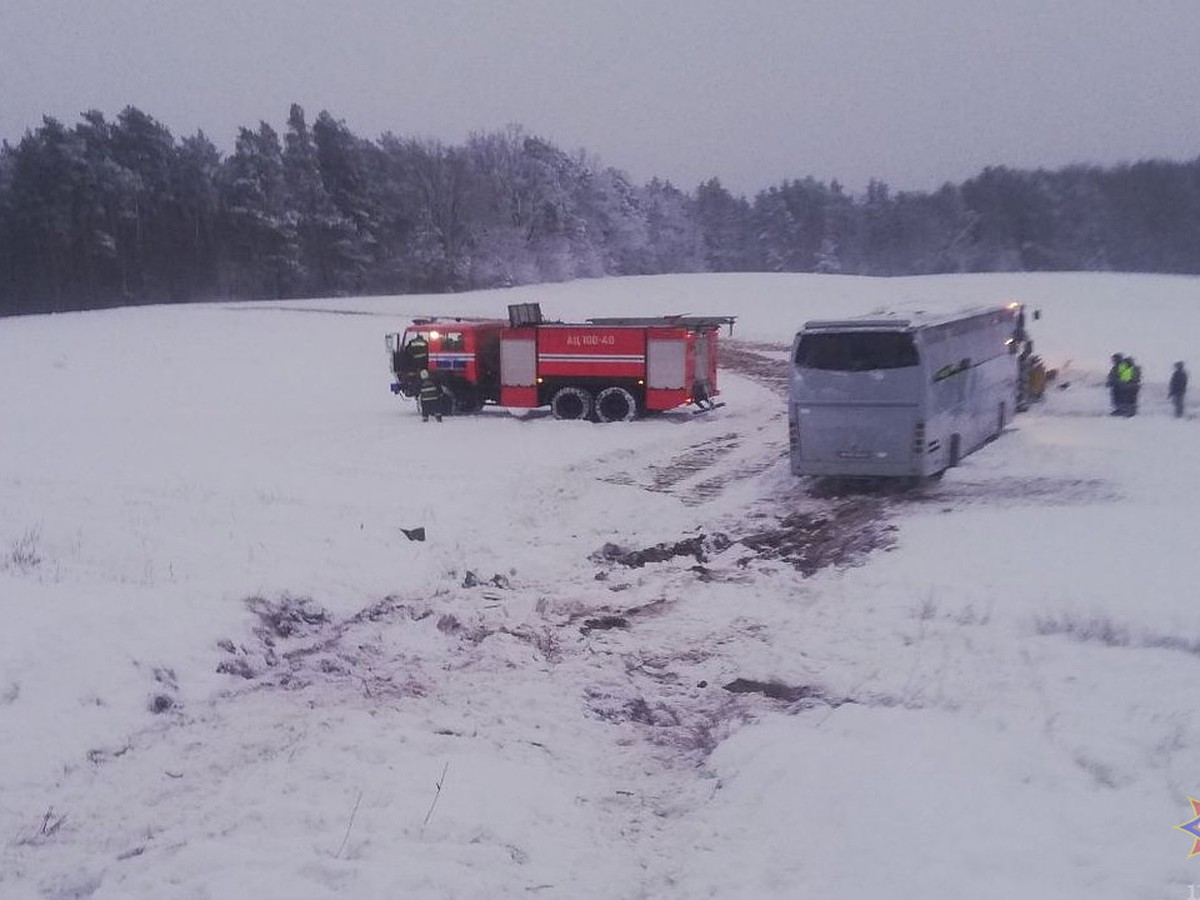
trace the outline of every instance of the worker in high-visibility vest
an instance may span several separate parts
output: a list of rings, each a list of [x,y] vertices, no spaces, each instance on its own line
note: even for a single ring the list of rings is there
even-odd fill
[[[1136,411],[1136,379],[1137,371],[1131,357],[1124,356],[1116,366],[1116,386],[1117,408],[1117,414],[1132,418]]]
[[[1039,401],[1043,399],[1048,378],[1048,374],[1044,362],[1036,355],[1032,360],[1028,380],[1028,392],[1030,401]]]

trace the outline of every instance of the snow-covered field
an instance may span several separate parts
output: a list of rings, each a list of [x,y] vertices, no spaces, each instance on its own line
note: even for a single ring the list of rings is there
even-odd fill
[[[1184,823],[1200,790],[1200,594],[1195,522],[1200,505],[1200,428],[1169,416],[1165,383],[1174,359],[1200,363],[1200,279],[1109,275],[964,276],[906,279],[733,275],[604,280],[471,295],[148,308],[0,320],[0,850],[0,897],[9,898],[681,898],[1187,898],[1200,873]],[[503,315],[507,303],[538,301],[550,317],[677,313],[737,314],[737,355],[777,366],[804,319],[892,308],[944,309],[1016,298],[1043,312],[1031,334],[1065,386],[923,495],[815,496],[787,470],[785,405],[776,385],[744,366],[722,372],[722,410],[601,426],[496,410],[428,425],[389,392],[383,337],[417,314]],[[1110,418],[1103,375],[1113,350],[1134,354],[1146,373],[1141,416]],[[663,544],[680,554],[634,567],[629,553]],[[429,539],[409,542],[400,529],[420,526]]]

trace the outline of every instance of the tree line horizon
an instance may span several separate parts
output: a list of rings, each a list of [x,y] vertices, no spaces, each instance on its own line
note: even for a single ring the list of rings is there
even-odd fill
[[[592,277],[693,272],[811,272],[882,276],[1015,271],[1103,271],[1200,274],[1200,158],[1185,162],[1147,160],[1108,167],[1076,164],[1053,170],[989,167],[973,178],[932,191],[895,191],[876,179],[858,197],[809,175],[763,189],[750,199],[734,195],[714,177],[687,192],[658,177],[641,186],[579,151],[571,155],[520,127],[471,135],[461,146],[385,133],[377,141],[360,138],[325,110],[310,125],[301,106],[293,103],[282,135],[267,123],[239,128],[232,153],[222,154],[202,131],[178,140],[156,119],[129,105],[112,121],[90,110],[71,128],[48,116],[16,144],[0,143],[0,316],[154,303],[452,292]]]

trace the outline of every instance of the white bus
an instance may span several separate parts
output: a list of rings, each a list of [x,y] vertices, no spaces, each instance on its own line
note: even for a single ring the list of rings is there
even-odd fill
[[[921,314],[807,322],[794,338],[789,389],[790,464],[795,475],[856,478],[895,477],[922,479],[937,476],[1001,433],[1017,409],[1018,373],[1017,350],[1024,319],[1019,304],[970,310],[948,315]]]

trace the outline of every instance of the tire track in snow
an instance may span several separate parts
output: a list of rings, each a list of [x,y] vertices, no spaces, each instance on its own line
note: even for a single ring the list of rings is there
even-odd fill
[[[756,477],[778,462],[786,453],[787,446],[783,421],[785,413],[781,410],[749,438],[756,442],[750,455],[736,453],[746,445],[747,435],[729,432],[694,443],[660,463],[650,463],[644,467],[649,479],[622,469],[600,476],[600,480],[613,484],[638,485],[649,491],[676,495],[687,506],[698,506],[716,498],[730,485]],[[722,362],[724,367],[765,386],[782,397],[787,396],[788,364],[785,360],[770,357],[759,351],[780,352],[787,349],[781,345],[727,341],[722,346]],[[775,437],[763,437],[773,431]]]

